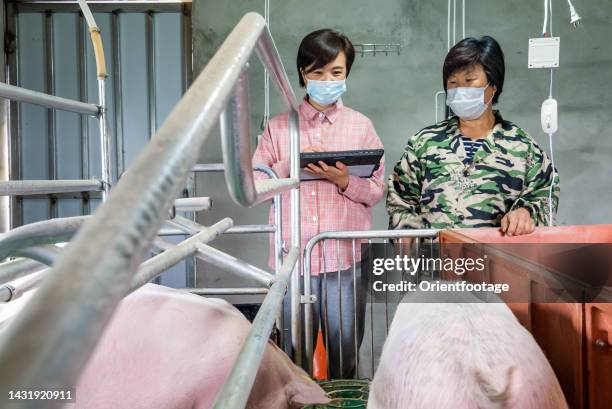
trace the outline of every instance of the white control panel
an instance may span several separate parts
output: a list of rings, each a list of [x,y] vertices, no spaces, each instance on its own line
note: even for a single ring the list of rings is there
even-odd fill
[[[528,68],[554,68],[559,67],[559,61],[560,39],[559,37],[547,37],[543,38],[535,38],[529,39],[528,62]]]

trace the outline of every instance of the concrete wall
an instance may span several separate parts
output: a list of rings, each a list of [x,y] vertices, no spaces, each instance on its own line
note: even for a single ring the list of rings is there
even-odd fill
[[[401,55],[358,56],[348,81],[348,90],[344,102],[371,118],[386,148],[388,169],[398,160],[409,135],[434,122],[434,93],[442,88],[441,69],[447,42],[447,2],[443,0],[428,1],[404,0],[369,1],[365,0],[323,1],[271,0],[271,31],[296,91],[302,97],[294,64],[298,45],[304,35],[318,28],[331,27],[343,31],[355,43],[402,43]],[[570,31],[568,7],[566,1],[553,1],[553,35],[561,37],[561,62],[554,74],[554,96],[559,102],[560,130],[554,137],[556,163],[561,176],[562,185],[559,224],[612,223],[612,161],[612,140],[607,129],[612,118],[612,50],[608,42],[612,35],[612,6],[608,0],[575,0],[575,5],[584,21],[578,30]],[[527,70],[527,47],[529,37],[539,37],[543,18],[543,2],[529,0],[472,0],[467,2],[466,36],[491,35],[499,41],[506,55],[507,72],[504,91],[499,106],[504,116],[530,132],[545,150],[549,151],[548,141],[540,127],[540,104],[548,96],[549,70]],[[249,11],[263,13],[264,1],[238,0],[194,0],[193,29],[195,76],[200,71],[243,14]],[[213,196],[216,209],[202,217],[202,222],[211,222],[225,215],[233,216],[238,224],[266,222],[267,206],[249,210],[240,209],[229,200],[221,175],[199,175],[197,193]],[[265,265],[267,242],[253,236],[247,239],[234,237],[221,240],[221,246],[259,265]],[[255,60],[250,71],[253,135],[257,133],[263,110],[263,72]],[[207,143],[202,155],[203,162],[219,162],[221,158],[217,136]],[[374,209],[375,228],[386,228],[387,218],[383,202]],[[277,93],[272,91],[272,114],[282,112]],[[460,9],[457,15],[457,42],[460,36]],[[207,284],[218,280],[212,277]]]

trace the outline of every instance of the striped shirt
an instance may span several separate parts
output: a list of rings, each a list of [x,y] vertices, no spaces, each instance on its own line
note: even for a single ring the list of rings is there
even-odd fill
[[[385,189],[383,156],[380,166],[369,179],[350,175],[348,187],[342,192],[332,182],[321,180],[301,182],[301,255],[306,244],[314,236],[325,231],[370,230],[372,221],[372,207],[381,200]],[[310,146],[321,147],[328,151],[336,151],[366,149],[381,149],[383,146],[370,120],[362,114],[343,105],[341,100],[320,113],[305,100],[299,106],[300,142],[301,151]],[[260,164],[271,168],[282,178],[289,177],[289,155],[288,114],[284,113],[271,119],[256,149],[253,160],[254,165]],[[325,258],[320,244],[313,249],[311,260],[311,270],[313,274],[343,270],[353,265],[353,249],[351,240],[341,241],[329,240],[325,246]],[[290,196],[288,191],[282,194],[282,217],[283,239],[286,250],[290,242]],[[355,261],[360,261],[360,241],[355,244]],[[269,266],[274,269],[274,253],[270,251]],[[268,177],[260,172],[255,172],[255,179],[263,179]],[[272,207],[269,218],[271,225],[274,220]],[[270,249],[273,249],[273,236],[270,240]]]
[[[482,145],[483,143],[483,139],[478,139],[474,140],[468,137],[466,137],[462,135],[463,136],[461,136],[466,153],[468,160],[471,161],[474,155]]]

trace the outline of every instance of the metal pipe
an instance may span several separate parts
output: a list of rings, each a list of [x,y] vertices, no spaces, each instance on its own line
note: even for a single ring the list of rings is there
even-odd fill
[[[8,302],[17,299],[25,292],[38,286],[44,277],[47,269],[43,268],[41,272],[40,270],[31,272],[28,278],[22,280],[18,283],[7,284],[0,288],[0,302]],[[56,261],[57,257],[61,254],[61,250],[58,246],[50,245],[46,245],[44,246],[38,246],[20,250],[16,253],[20,256],[27,257],[50,266]]]
[[[36,261],[44,264],[48,266],[52,266],[55,262],[62,252],[61,248],[55,245],[44,245],[40,246],[37,246],[26,248],[21,249],[15,252],[16,255],[20,257],[25,257]]]
[[[269,290],[254,320],[253,324],[234,365],[215,401],[212,409],[243,409],[247,402],[249,395],[248,391],[252,389],[258,370],[262,360],[269,337],[273,327],[274,321],[288,287],[288,282],[295,265],[298,264],[300,253],[299,247],[292,247],[284,262],[275,282]]]
[[[111,48],[113,55],[112,75],[113,79],[114,112],[115,124],[114,128],[116,149],[115,150],[116,169],[117,175],[121,175],[125,170],[123,123],[123,90],[121,84],[122,83],[121,70],[122,65],[120,48],[121,28],[119,11],[114,10],[111,15]]]
[[[109,133],[106,102],[105,79],[98,79],[98,86],[100,109],[99,124],[101,151],[102,193],[102,201],[106,200],[110,191],[113,182],[111,170],[112,164],[111,158],[112,146],[112,142]]]
[[[234,224],[231,218],[225,218],[210,227],[187,239],[176,245],[159,240],[155,242],[165,244],[165,251],[158,255],[149,259],[142,264],[135,276],[132,282],[131,292],[135,290],[161,274],[169,268],[175,265],[187,257],[194,254],[196,252],[198,244],[207,243],[213,240]]]
[[[87,87],[88,89],[86,68],[87,50],[85,38],[85,23],[82,13],[75,13],[77,21],[76,34],[78,45],[77,62],[79,69],[78,75],[79,77],[79,99],[86,100],[88,96]],[[81,115],[79,125],[79,131],[81,146],[81,172],[80,177],[84,179],[91,177],[90,164],[90,143],[89,118]],[[91,204],[89,198],[81,201],[82,209],[82,214],[91,214]],[[116,64],[120,63],[116,60],[114,60]],[[114,120],[118,123],[118,117]]]
[[[110,198],[98,208],[92,219],[86,223],[54,267],[52,274],[0,339],[0,392],[4,393],[6,389],[21,390],[35,385],[42,388],[60,388],[74,384],[101,336],[118,303],[128,290],[134,273],[149,247],[174,200],[179,195],[192,168],[196,163],[203,143],[215,126],[216,120],[228,100],[236,81],[262,34],[269,37],[263,18],[255,13],[247,13],[236,26],[155,135],[114,189]],[[277,71],[283,68],[277,52],[264,61],[275,79],[282,78],[286,81],[279,86],[290,88],[286,73]],[[298,179],[298,146],[294,152],[292,178]],[[60,407],[61,402],[49,401],[49,407]],[[17,402],[15,408],[26,407],[29,403]],[[299,206],[299,200],[292,205]]]
[[[269,226],[274,228],[274,235],[275,269],[275,273],[278,274],[282,265],[283,260],[282,217],[282,198],[280,194],[276,194],[273,199],[274,226]],[[278,313],[276,321],[276,325],[279,331],[279,345],[285,345],[284,307],[284,303],[283,303]],[[273,169],[258,164],[254,169],[256,171],[262,172],[269,176],[272,179],[280,179]],[[269,80],[267,72],[265,78]]]
[[[227,165],[224,174],[229,193],[234,202],[243,206],[248,207],[254,204],[257,198],[257,192],[254,182],[251,157],[252,153],[250,133],[250,121],[248,73],[245,69],[238,78],[233,95],[225,110],[221,113],[220,122],[220,128],[223,157],[223,163]]]
[[[267,180],[254,182],[253,173],[250,128],[250,123],[248,77],[242,70],[236,82],[234,92],[225,111],[221,114],[220,126],[226,181],[230,195],[235,202],[243,206],[248,207],[266,200],[280,191],[299,186],[299,173],[291,175],[291,179],[283,181],[283,179],[275,181]],[[288,108],[297,116],[298,104],[283,66],[281,60],[274,57],[279,54],[266,27],[260,33],[258,41],[254,43],[258,55],[264,66],[270,69],[270,73],[274,79]],[[299,151],[294,159],[299,160]]]
[[[193,211],[195,212],[199,211],[208,210],[212,208],[212,201],[210,197],[192,197],[188,198],[180,198],[175,200],[174,206],[177,211],[185,212],[189,212]]]
[[[213,265],[214,266],[242,277],[247,278],[265,286],[269,288],[275,277],[271,274],[261,269],[246,262],[207,245],[203,244],[197,244],[198,249],[196,255],[196,256],[202,260]]]
[[[8,284],[0,287],[0,302],[8,302],[13,301],[22,296],[26,292],[32,289],[37,287],[44,278],[47,270],[45,270],[32,274],[18,283]]]
[[[102,191],[102,201],[106,200],[110,191],[113,182],[111,170],[112,165],[111,156],[112,148],[107,115],[106,99],[105,80],[107,76],[106,64],[102,39],[100,30],[88,5],[86,0],[78,0],[78,4],[84,16],[88,26],[95,58],[98,83],[99,111],[99,120],[101,167],[103,188]]]
[[[162,234],[158,235],[177,235],[188,234],[193,235],[205,228],[205,227],[197,223],[182,216],[178,215],[171,220],[166,221],[168,226],[174,226],[167,229],[161,229]],[[236,226],[233,226],[223,233],[226,234],[234,234],[257,233],[273,233],[277,231],[277,227],[273,225],[240,225]]]
[[[241,225],[239,226],[235,226],[225,232],[225,234],[235,234],[256,233],[277,233],[278,229],[275,225]],[[278,269],[275,270],[278,271]]]
[[[11,138],[9,142],[10,156],[10,178],[18,180],[23,178],[23,173],[21,156],[23,141],[19,138]],[[18,84],[20,80],[20,76],[22,59],[18,52],[4,53],[8,61],[8,76],[6,79],[6,83]],[[12,100],[9,104],[9,131],[10,135],[19,135],[21,130],[22,104]],[[20,27],[17,4],[12,3],[4,4],[7,15],[5,20],[6,26],[5,33],[20,33]],[[23,201],[11,196],[9,205],[10,207],[10,227],[23,225]],[[16,35],[12,43],[15,50],[19,50],[24,39],[20,38],[22,36]],[[11,42],[5,45],[11,45]]]
[[[63,110],[91,116],[98,116],[100,112],[100,108],[96,105],[59,97],[19,87],[0,82],[0,97],[6,98],[10,100],[34,104],[48,108]]]
[[[18,298],[27,291],[38,286],[46,274],[47,269],[43,268],[30,271],[27,279],[22,280],[18,283],[6,284],[0,288],[0,302],[8,302]],[[61,249],[53,245],[45,245],[18,250],[17,254],[24,257],[28,257],[39,262],[51,266],[56,260],[61,253]],[[41,265],[39,263],[35,263],[36,267]]]
[[[253,288],[193,288],[185,289],[185,291],[195,294],[200,295],[209,295],[207,296],[216,295],[250,295],[267,294],[270,290],[267,288],[260,288],[257,287]]]
[[[39,271],[46,267],[42,264],[33,260],[25,258],[14,259],[0,264],[0,284],[4,284],[19,278]]]
[[[87,2],[84,0],[77,0],[78,4],[81,9],[89,27],[97,27],[95,20],[91,11],[87,5]]]
[[[10,180],[11,172],[10,148],[12,143],[10,136],[9,100],[0,100],[0,122],[2,125],[0,128],[0,181],[6,181]],[[8,52],[10,48],[15,46],[15,39],[8,39],[8,33],[15,33],[12,29],[10,22],[12,19],[10,7],[3,7],[1,12],[4,28],[0,36],[0,40],[5,47],[5,52],[0,54],[0,79],[7,82],[12,79],[10,71],[8,68],[8,58],[7,54],[16,54]],[[11,211],[10,204],[10,198],[4,197],[0,197],[0,234],[11,229],[10,218]]]
[[[258,180],[254,182],[256,193],[256,198],[253,205],[267,201],[274,196],[290,189],[296,189],[299,185],[299,178],[295,178],[288,178],[273,180],[270,179]]]
[[[185,232],[182,230],[175,228],[171,228],[163,227],[158,231],[157,235],[160,236],[184,236]]]
[[[73,236],[90,216],[78,216],[68,218],[54,219],[43,221],[22,226],[0,235],[0,260],[12,255],[17,251],[26,248],[41,245],[69,241]]]
[[[224,165],[225,164],[222,163],[218,164],[196,164],[192,169],[193,172],[223,172],[224,170]]]
[[[261,36],[256,44],[255,52],[263,64],[265,68],[267,68],[271,78],[278,89],[285,104],[291,111],[297,113],[299,110],[299,105],[285,69],[280,58],[278,58],[278,52],[269,30],[267,28],[261,32]],[[297,175],[291,177],[299,177],[299,171]]]
[[[294,359],[298,366],[302,366],[302,349],[301,313],[301,303],[300,296],[301,294],[299,282],[301,273],[301,262],[295,264],[291,281],[291,323],[292,341],[295,352]],[[299,126],[299,117],[296,109],[289,113],[290,163],[290,178],[299,180],[300,167],[299,162],[300,141]],[[298,186],[292,189],[290,193],[291,204],[290,213],[291,237],[291,247],[301,248],[300,190]]]
[[[11,301],[14,297],[15,292],[15,288],[11,285],[5,285],[1,287],[0,288],[0,302],[4,303],[7,302]]]
[[[275,235],[274,237],[275,251],[275,271],[278,273],[282,264],[283,254],[282,231],[282,199],[280,194],[276,194],[273,199]],[[273,169],[260,165],[256,165],[254,170],[262,172],[268,175],[272,179],[280,179]]]
[[[320,233],[309,240],[304,249],[304,254],[303,261],[304,267],[303,272],[304,298],[309,301],[312,291],[310,284],[311,278],[311,257],[312,251],[317,244],[323,240],[323,247],[327,239],[360,239],[387,238],[426,237],[434,237],[439,233],[440,229],[415,229],[411,230],[383,230],[361,231],[332,231]],[[305,355],[307,362],[307,370],[312,373],[311,363],[313,355],[312,330],[312,312],[311,305],[307,304],[304,311],[305,351]],[[323,255],[325,252],[325,248],[323,248]]]
[[[98,180],[92,179],[90,180],[16,180],[0,182],[0,196],[6,196],[50,194],[101,191],[103,188],[103,183]]]
[[[43,32],[44,42],[44,52],[45,76],[45,93],[52,95],[56,92],[53,79],[55,75],[53,16],[52,12],[46,11],[44,17],[44,28]],[[47,171],[47,179],[57,180],[57,167],[56,165],[57,157],[56,112],[56,110],[51,109],[47,109],[47,138],[48,142],[47,153],[48,162]],[[49,218],[52,219],[58,217],[58,201],[53,198],[49,202]]]
[[[255,181],[253,177],[252,154],[250,132],[250,116],[248,96],[249,92],[248,85],[248,77],[245,70],[240,76],[233,96],[227,108],[223,112],[220,119],[220,128],[223,151],[223,161],[229,166],[225,166],[225,177],[230,195],[237,204],[247,207],[266,201],[278,193],[297,187],[299,183],[298,177],[277,180],[267,179]]]

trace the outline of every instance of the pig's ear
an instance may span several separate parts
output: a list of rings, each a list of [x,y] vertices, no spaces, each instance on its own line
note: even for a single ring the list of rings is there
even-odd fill
[[[292,409],[300,408],[305,405],[314,404],[325,404],[331,401],[327,396],[321,387],[305,375],[297,375],[286,387],[286,391],[288,400]]]

